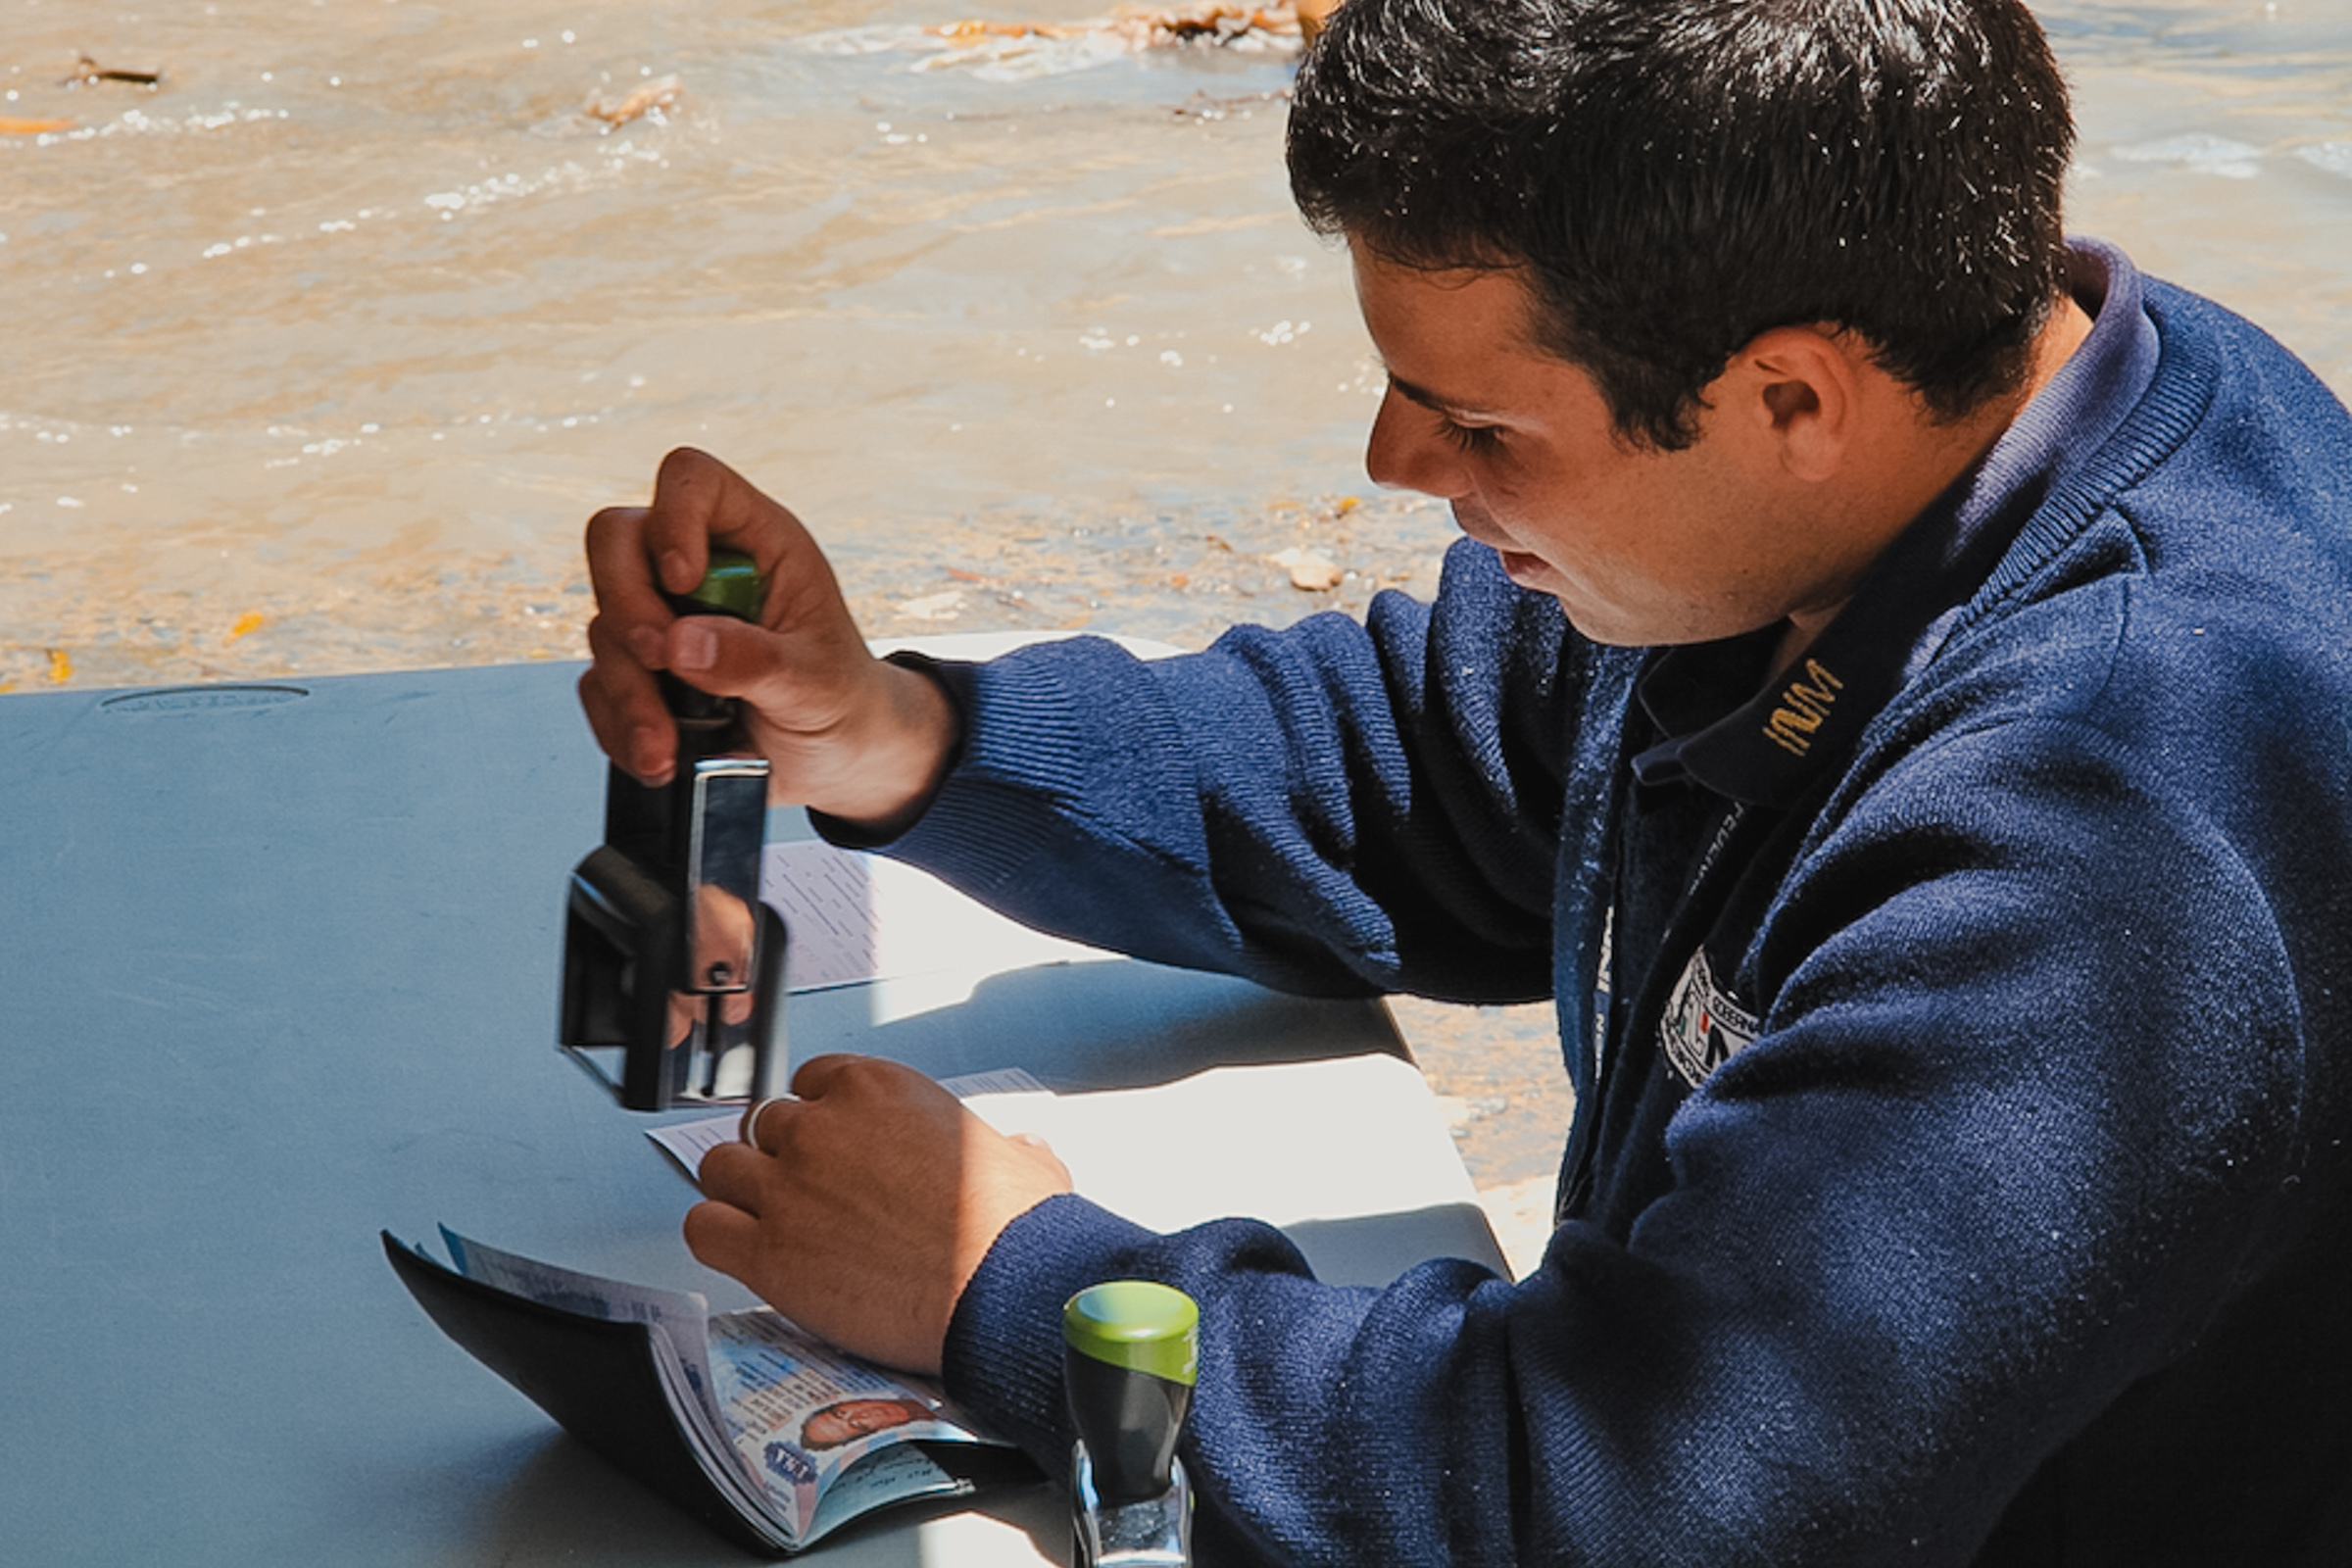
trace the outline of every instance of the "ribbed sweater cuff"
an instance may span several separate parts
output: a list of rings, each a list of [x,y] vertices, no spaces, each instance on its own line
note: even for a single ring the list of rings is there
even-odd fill
[[[1044,662],[1010,659],[987,665],[942,666],[941,676],[966,715],[986,715],[967,725],[963,754],[921,818],[891,848],[894,855],[945,871],[984,899],[985,890],[1005,885],[1036,853],[1054,825],[1049,814],[1033,806],[1018,809],[1008,793],[1049,805],[1067,802],[1082,793],[1085,752],[1071,709],[1072,695],[1058,670]]]
[[[946,771],[905,828],[896,833],[875,833],[826,813],[809,811],[810,822],[829,843],[856,850],[886,850],[920,861],[924,846],[954,845],[957,863],[1001,870],[1018,862],[1021,851],[1004,830],[1002,785],[1013,781],[1059,801],[1077,793],[1083,774],[1067,683],[1050,666],[1024,662],[974,664],[896,652],[890,661],[917,669],[938,683],[957,711],[959,736]],[[989,830],[975,834],[965,830],[975,822]]]
[[[1180,788],[1189,800],[1194,784],[1188,771],[1170,777],[1168,760],[1190,755],[1173,729],[1154,677],[1142,662],[1106,640],[1080,638],[1022,649],[983,664],[941,662],[932,669],[965,716],[961,755],[919,819],[887,847],[892,856],[933,870],[987,903],[996,893],[1018,894],[1050,847],[1067,839],[1075,810],[1098,832],[1121,839],[1161,818],[1165,799]],[[1119,715],[1115,725],[1101,722],[1105,712]]]
[[[997,1434],[1018,1444],[1055,1479],[1066,1479],[1071,1439],[1063,1393],[1061,1318],[1063,1305],[1078,1290],[1131,1273],[1130,1259],[1156,1238],[1144,1229],[1073,1195],[1051,1198],[1017,1218],[1001,1234],[956,1304],[943,1353],[944,1378],[951,1396]]]

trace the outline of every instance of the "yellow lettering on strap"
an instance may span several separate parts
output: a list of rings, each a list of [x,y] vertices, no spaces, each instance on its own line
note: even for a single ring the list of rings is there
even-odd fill
[[[1782,692],[1779,705],[1769,716],[1763,730],[1766,738],[1793,756],[1803,757],[1809,750],[1812,735],[1827,718],[1844,683],[1818,660],[1807,658],[1801,677],[1792,680]]]

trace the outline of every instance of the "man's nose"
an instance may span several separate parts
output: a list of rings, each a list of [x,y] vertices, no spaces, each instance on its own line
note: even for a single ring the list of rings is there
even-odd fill
[[[1438,432],[1436,416],[1412,403],[1392,387],[1385,392],[1368,439],[1365,463],[1369,478],[1385,488],[1410,489],[1444,500],[1456,500],[1469,489],[1458,456]]]

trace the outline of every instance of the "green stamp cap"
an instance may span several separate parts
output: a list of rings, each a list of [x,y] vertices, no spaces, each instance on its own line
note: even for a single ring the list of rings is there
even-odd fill
[[[711,612],[728,614],[757,623],[760,619],[762,607],[763,585],[754,562],[748,555],[728,550],[712,550],[703,582],[685,598]]]
[[[1076,1351],[1112,1366],[1138,1371],[1190,1388],[1197,1379],[1199,1308],[1190,1297],[1174,1288],[1152,1282],[1129,1280],[1104,1283],[1079,1292],[1064,1305],[1063,1326],[1065,1343]]]

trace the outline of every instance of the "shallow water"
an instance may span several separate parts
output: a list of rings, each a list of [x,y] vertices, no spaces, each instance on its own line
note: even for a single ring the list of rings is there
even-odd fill
[[[1279,154],[1290,42],[1128,52],[1098,34],[957,51],[922,29],[969,15],[954,0],[710,0],[671,7],[532,0],[227,0],[148,10],[69,0],[0,0],[0,117],[72,125],[0,143],[0,687],[375,667],[577,653],[577,529],[595,506],[639,498],[666,447],[704,444],[793,503],[828,541],[872,631],[1095,624],[1195,643],[1231,617],[1283,620],[1392,582],[1422,586],[1447,529],[1428,508],[1367,499],[1359,447],[1379,382],[1339,258],[1304,232],[1288,206]],[[2341,388],[2352,369],[2352,6],[2182,2],[2041,7],[2074,80],[2083,129],[2074,224],[2265,322]],[[1298,592],[1272,554],[1303,543],[1351,571],[1331,593]],[[617,127],[583,111],[675,76],[671,104]],[[1090,0],[1041,0],[992,13],[1001,20],[1081,21]],[[162,81],[65,83],[81,58]]]
[[[917,25],[956,18],[946,7],[700,4],[695,7],[224,3],[153,15],[16,0],[2,114],[76,121],[61,134],[0,137],[0,279],[11,322],[0,398],[0,548],[103,598],[85,564],[103,557],[151,595],[198,582],[221,616],[265,615],[217,664],[303,637],[302,594],[403,595],[419,582],[494,618],[513,595],[470,592],[489,564],[524,586],[559,582],[593,506],[641,496],[662,450],[686,440],[711,448],[790,500],[836,545],[853,585],[879,584],[941,626],[972,624],[1000,578],[1054,579],[1054,605],[1003,614],[1064,623],[1134,575],[1093,570],[1105,553],[1225,556],[1200,536],[1241,534],[1254,563],[1270,503],[1357,490],[1352,449],[1373,383],[1340,266],[1290,215],[1277,155],[1290,47],[1116,53],[1069,39],[1012,58],[955,65]],[[676,105],[614,129],[581,108],[674,75]],[[77,57],[165,74],[162,87],[58,84]],[[50,662],[18,647],[0,679]]]

